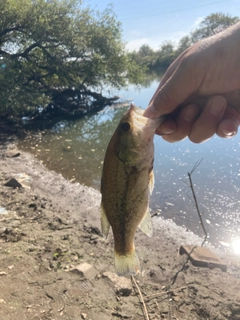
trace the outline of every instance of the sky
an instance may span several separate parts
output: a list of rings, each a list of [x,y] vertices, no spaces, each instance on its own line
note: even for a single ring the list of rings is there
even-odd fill
[[[123,36],[123,40],[126,44],[127,49],[130,51],[139,49],[144,44],[149,45],[152,49],[156,50],[160,48],[164,41],[172,41],[175,45],[184,36],[189,34],[192,30],[196,29],[201,21],[207,16],[213,13],[221,12],[222,13],[240,17],[240,0],[157,0],[84,0],[84,3],[94,9],[102,11],[110,4],[113,4],[113,10],[116,15],[118,20],[122,23]]]

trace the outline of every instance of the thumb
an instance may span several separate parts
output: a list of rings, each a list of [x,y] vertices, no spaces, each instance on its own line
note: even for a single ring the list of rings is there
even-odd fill
[[[188,98],[191,94],[195,92],[197,88],[195,86],[194,81],[191,80],[186,72],[175,72],[162,87],[159,88],[152,99],[147,109],[145,110],[144,115],[149,118],[156,118],[162,115],[170,113]]]

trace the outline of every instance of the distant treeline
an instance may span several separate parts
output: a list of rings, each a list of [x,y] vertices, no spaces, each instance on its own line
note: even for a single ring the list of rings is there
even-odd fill
[[[174,60],[185,50],[190,46],[200,40],[207,37],[214,35],[239,21],[239,17],[233,17],[227,14],[219,13],[213,13],[205,18],[200,24],[198,28],[193,31],[188,35],[183,37],[177,44],[170,41],[164,41],[160,46],[159,50],[153,50],[150,46],[146,44],[141,46],[139,50],[130,53],[131,57],[140,65],[145,68],[149,71],[161,71],[167,69]]]

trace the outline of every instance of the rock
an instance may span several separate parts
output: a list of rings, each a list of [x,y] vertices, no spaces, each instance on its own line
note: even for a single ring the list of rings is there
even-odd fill
[[[109,272],[104,272],[102,276],[106,278],[114,285],[114,289],[117,294],[124,296],[129,296],[132,292],[132,285],[130,279],[124,278],[126,277],[121,277],[117,276],[117,274]]]
[[[6,184],[5,182],[5,186],[11,187],[14,188],[19,188],[23,186],[16,180],[17,179],[11,178]]]
[[[5,186],[11,187],[14,188],[18,188],[22,187],[28,189],[32,188],[31,187],[30,183],[32,182],[32,178],[26,174],[24,173],[19,173],[21,174],[17,174],[6,183],[5,182]]]
[[[71,269],[70,270],[71,272],[79,274],[81,277],[85,277],[86,279],[91,280],[95,278],[98,273],[98,271],[91,265],[87,263],[83,263],[79,265],[78,265]]]
[[[5,155],[6,157],[11,158],[20,156],[20,152],[17,150],[7,150],[5,153]]]
[[[83,313],[81,315],[82,319],[86,319],[87,318],[87,314]]]

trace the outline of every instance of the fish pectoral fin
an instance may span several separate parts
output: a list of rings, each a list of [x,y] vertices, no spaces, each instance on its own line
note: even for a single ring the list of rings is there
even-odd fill
[[[141,270],[140,263],[134,247],[133,250],[131,253],[129,253],[122,255],[115,251],[114,253],[115,259],[115,266],[118,276],[132,275],[136,275],[139,273],[141,273]]]
[[[152,170],[149,175],[150,178],[149,183],[149,187],[148,185],[150,195],[151,195],[154,188],[155,179],[154,178],[154,174],[153,170]]]
[[[101,227],[102,233],[105,238],[107,238],[110,228],[110,225],[104,209],[103,206],[103,205],[102,203],[100,208],[101,212]]]
[[[147,211],[144,217],[140,223],[138,227],[139,227],[139,229],[149,237],[152,237],[153,233],[152,223],[150,213],[148,208]]]

